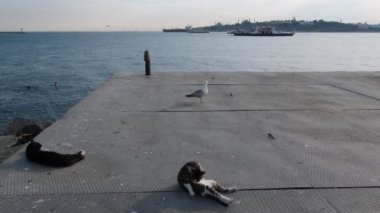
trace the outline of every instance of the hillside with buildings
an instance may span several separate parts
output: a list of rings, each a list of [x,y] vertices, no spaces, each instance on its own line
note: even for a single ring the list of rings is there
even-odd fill
[[[233,24],[223,24],[218,22],[211,26],[202,27],[210,31],[230,31],[239,29],[244,30],[249,30],[258,26],[270,26],[275,28],[279,30],[287,31],[308,32],[380,32],[380,24],[375,25],[371,25],[366,23],[345,23],[333,21],[316,20],[310,21],[298,20],[295,19],[291,20],[276,20],[260,22],[251,22],[250,20],[246,20]]]

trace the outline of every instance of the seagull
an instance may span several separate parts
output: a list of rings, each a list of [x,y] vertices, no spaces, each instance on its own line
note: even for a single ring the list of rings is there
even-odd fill
[[[197,90],[190,94],[187,94],[186,97],[196,97],[200,99],[200,102],[202,102],[202,97],[208,94],[208,86],[207,88],[208,81],[204,81],[204,84],[202,89]]]

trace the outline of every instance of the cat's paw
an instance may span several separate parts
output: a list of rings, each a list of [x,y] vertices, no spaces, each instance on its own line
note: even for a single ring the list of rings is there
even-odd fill
[[[227,193],[228,192],[232,193],[237,192],[238,188],[235,186],[233,187],[231,187],[227,189]]]
[[[186,184],[182,185],[188,190],[190,196],[194,196],[195,194],[195,193],[191,185],[192,184]]]
[[[229,206],[229,205],[233,200],[233,198],[224,197],[224,195],[221,199],[220,197],[220,202],[225,205],[228,206]]]
[[[81,159],[84,159],[85,155],[85,151],[83,150],[80,151],[76,154],[79,155]]]

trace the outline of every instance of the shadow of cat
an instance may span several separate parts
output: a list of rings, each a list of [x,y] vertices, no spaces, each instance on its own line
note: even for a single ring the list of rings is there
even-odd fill
[[[133,205],[131,210],[134,212],[167,212],[174,211],[178,212],[197,211],[207,211],[220,212],[229,209],[212,199],[199,196],[190,196],[189,193],[182,188],[178,185],[174,185],[156,192],[140,193],[137,195],[139,200]]]

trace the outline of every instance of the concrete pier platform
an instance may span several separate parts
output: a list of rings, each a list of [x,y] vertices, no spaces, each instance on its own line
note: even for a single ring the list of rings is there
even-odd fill
[[[36,138],[44,147],[61,152],[75,152],[82,149],[86,150],[86,159],[71,167],[59,169],[41,166],[27,161],[25,154],[25,147],[0,165],[0,212],[292,212],[380,212],[380,72],[332,72],[270,73],[227,72],[167,73],[161,72],[149,77],[135,74],[118,73],[83,100]],[[207,171],[206,178],[214,179],[227,186],[237,186],[240,191],[227,195],[235,199],[228,208],[212,200],[199,197],[191,197],[179,187],[176,181],[177,172],[184,163],[191,160],[200,161]],[[209,95],[200,103],[198,99],[185,98],[185,94],[199,88],[204,80],[209,80]],[[268,133],[273,135],[274,139],[268,138]]]

